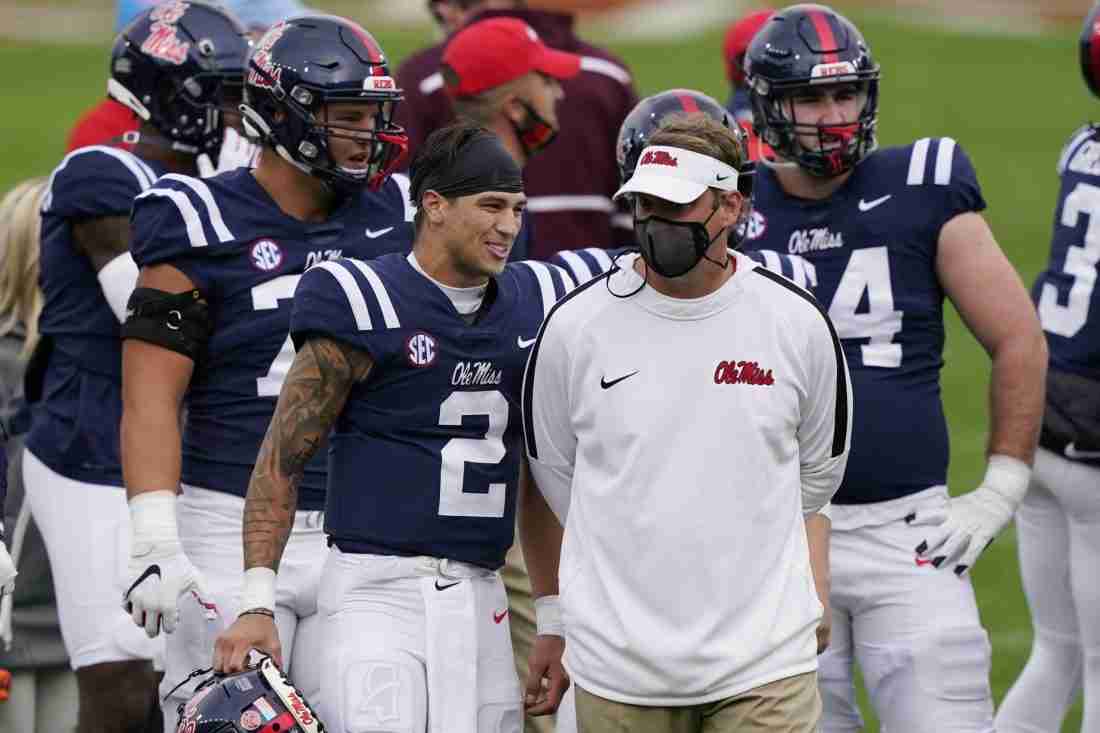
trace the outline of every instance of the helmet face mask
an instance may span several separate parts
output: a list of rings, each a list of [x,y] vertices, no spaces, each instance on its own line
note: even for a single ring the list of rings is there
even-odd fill
[[[876,148],[879,68],[860,32],[850,21],[826,7],[818,5],[797,5],[775,14],[755,37],[746,56],[746,68],[756,132],[776,153],[816,177],[832,177],[849,171]],[[857,116],[852,120],[817,122],[798,122],[793,111],[798,100],[834,93],[852,84],[863,101]]]
[[[144,11],[117,36],[112,52],[108,94],[133,110],[138,117],[168,139],[174,149],[189,153],[211,152],[220,147],[223,128],[222,110],[227,90],[243,82],[244,62],[249,46],[243,27],[225,11],[204,3],[173,0]]]
[[[241,109],[248,134],[266,144],[299,169],[324,181],[333,190],[344,194],[369,186],[377,189],[399,165],[409,146],[404,130],[393,121],[396,104],[404,98],[389,73],[384,53],[370,34],[349,21],[333,17],[301,17],[277,24],[260,40],[250,59]],[[366,146],[367,158],[365,168],[343,166],[333,150],[346,141]],[[374,110],[370,124],[329,119],[345,105],[372,106]]]

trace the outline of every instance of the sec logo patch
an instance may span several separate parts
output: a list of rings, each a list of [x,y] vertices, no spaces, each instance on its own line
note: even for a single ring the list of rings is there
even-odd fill
[[[416,333],[407,341],[407,356],[410,364],[416,367],[428,367],[435,361],[438,351],[436,340],[431,336],[425,333]]]
[[[254,731],[260,728],[264,722],[259,712],[250,708],[242,714],[239,722],[241,727],[248,731]]]
[[[756,210],[753,210],[747,222],[745,235],[747,239],[756,239],[760,237],[765,233],[767,224],[765,216]]]
[[[265,272],[272,271],[279,268],[283,262],[283,255],[279,246],[276,242],[270,239],[261,239],[252,244],[250,251],[250,259],[252,264],[255,268]]]

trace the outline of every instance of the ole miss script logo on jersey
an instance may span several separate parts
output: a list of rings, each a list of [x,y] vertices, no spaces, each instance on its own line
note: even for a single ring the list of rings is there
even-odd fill
[[[760,367],[758,362],[752,361],[722,360],[716,367],[714,373],[714,384],[744,384],[762,386],[770,386],[774,384],[774,380],[771,369],[766,370]]]

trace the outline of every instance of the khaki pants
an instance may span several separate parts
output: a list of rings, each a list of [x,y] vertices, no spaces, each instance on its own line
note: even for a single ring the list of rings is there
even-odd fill
[[[676,707],[654,707],[633,705],[611,701],[589,693],[578,686],[575,691],[579,733],[815,733],[823,709],[817,688],[816,671],[772,682],[733,697],[699,705]]]
[[[506,563],[500,572],[507,592],[509,606],[509,621],[516,666],[521,685],[525,689],[528,669],[528,658],[533,645],[536,628],[532,592],[518,539],[506,556]],[[547,716],[534,717],[526,716],[524,730],[530,733],[553,733],[554,729],[553,717]]]

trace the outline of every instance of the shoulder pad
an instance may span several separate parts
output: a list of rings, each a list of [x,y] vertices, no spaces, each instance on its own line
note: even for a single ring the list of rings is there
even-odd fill
[[[89,146],[70,152],[52,173],[42,207],[42,212],[62,216],[98,216],[128,213],[135,197],[153,184],[156,174],[148,164],[127,151],[105,146]]]
[[[574,281],[565,269],[552,263],[532,260],[524,260],[508,264],[506,271],[513,272],[520,286],[520,297],[530,297],[530,293],[537,292],[541,303],[544,317],[548,314],[558,300],[575,287]]]
[[[212,245],[233,241],[235,237],[226,224],[220,207],[208,184],[200,179],[178,174],[166,174],[135,199],[132,216],[132,250],[136,261],[142,266],[169,259],[174,256],[191,255],[204,251]]]
[[[1076,131],[1063,149],[1058,162],[1057,171],[1059,176],[1064,175],[1067,171],[1080,174],[1094,176],[1100,175],[1100,140],[1098,140],[1100,128],[1091,124],[1087,124]]]

